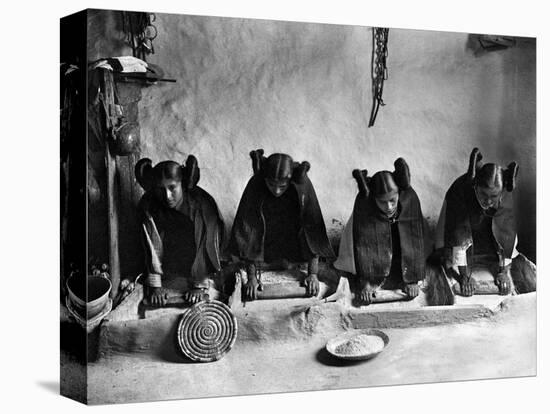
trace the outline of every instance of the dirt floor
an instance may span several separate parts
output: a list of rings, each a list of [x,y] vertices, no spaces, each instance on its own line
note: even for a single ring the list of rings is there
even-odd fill
[[[318,335],[306,340],[267,342],[237,341],[233,349],[221,361],[205,364],[190,363],[179,357],[171,363],[149,355],[130,356],[116,356],[105,358],[88,366],[89,403],[96,404],[251,394],[305,390],[319,390],[399,384],[536,375],[536,293],[510,297],[501,311],[492,317],[460,324],[385,330],[391,341],[382,353],[372,360],[345,364],[335,360],[323,349],[328,337]],[[62,355],[62,364],[75,372],[85,369],[66,355]],[[70,393],[70,389],[79,385],[69,377],[62,379],[62,387]]]

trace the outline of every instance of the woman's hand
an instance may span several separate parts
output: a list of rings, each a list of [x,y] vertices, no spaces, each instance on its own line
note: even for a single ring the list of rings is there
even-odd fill
[[[466,297],[472,296],[475,292],[475,282],[473,278],[471,277],[465,277],[460,280],[461,294],[463,296],[468,296]]]
[[[309,274],[311,275],[307,276],[304,282],[307,292],[308,296],[317,296],[319,292],[319,282],[318,278],[316,274]]]
[[[248,280],[245,287],[245,300],[250,301],[255,300],[257,299],[258,281],[256,276],[255,273],[252,273],[247,275]]]
[[[495,284],[498,286],[500,295],[507,295],[511,292],[512,286],[511,278],[509,272],[505,269],[496,275],[495,280]]]
[[[471,276],[471,269],[467,266],[458,266],[459,274],[458,272],[458,277],[454,276],[459,282],[461,289],[461,295],[467,297],[472,296],[475,292],[475,286],[476,288],[475,280]]]
[[[205,299],[206,292],[206,288],[196,287],[195,288],[188,290],[184,295],[184,300],[185,300],[190,304],[195,304]]]
[[[149,304],[155,307],[161,307],[166,305],[168,297],[168,293],[167,292],[164,288],[160,287],[150,287],[149,290]]]
[[[370,284],[370,283],[366,281],[362,281],[361,283],[361,287],[360,300],[363,305],[368,305],[372,303],[376,289],[376,286]]]
[[[417,297],[419,294],[419,288],[418,283],[409,283],[411,284],[406,284],[404,287],[404,291],[410,299]]]

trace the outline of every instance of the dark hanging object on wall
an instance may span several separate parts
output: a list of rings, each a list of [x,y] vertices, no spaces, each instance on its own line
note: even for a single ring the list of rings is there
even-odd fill
[[[373,103],[368,127],[372,127],[374,123],[380,106],[385,106],[382,97],[384,81],[388,78],[388,73],[386,61],[388,54],[387,46],[389,30],[388,28],[372,28],[373,34],[372,65],[371,69],[372,81]]]
[[[156,18],[155,14],[142,12],[121,12],[122,16],[122,30],[126,36],[126,40],[132,48],[133,56],[146,61],[146,56],[155,53],[153,41],[157,36],[158,32],[156,26],[152,24],[155,22]]]
[[[139,152],[140,148],[140,130],[138,122],[132,119],[129,107],[122,104],[120,100],[119,94],[113,71],[103,68],[93,69],[92,76],[92,86],[88,89],[96,93],[88,95],[93,105],[101,108],[96,114],[96,118],[101,120],[99,125],[97,125],[97,120],[91,119],[89,122],[90,126],[95,125],[95,135],[99,138],[107,138],[107,142],[109,149],[109,155],[127,156]],[[104,145],[103,140],[99,144]]]
[[[140,143],[139,126],[136,122],[125,122],[118,126],[113,128],[112,135],[114,143],[114,151],[116,155],[123,156],[131,155],[139,150]]]
[[[491,51],[507,49],[507,48],[515,46],[516,42],[514,38],[510,37],[503,36],[485,35],[480,35],[478,39],[481,48],[487,51]]]

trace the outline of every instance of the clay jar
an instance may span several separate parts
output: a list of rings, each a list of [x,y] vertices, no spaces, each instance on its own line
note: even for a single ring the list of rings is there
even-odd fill
[[[139,126],[136,122],[123,122],[120,126],[115,128],[113,132],[114,143],[114,151],[116,155],[123,156],[129,155],[137,151],[139,148],[140,141]]]

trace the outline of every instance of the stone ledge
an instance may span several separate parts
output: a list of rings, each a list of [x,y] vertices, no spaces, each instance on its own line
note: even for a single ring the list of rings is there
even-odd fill
[[[456,296],[456,305],[446,306],[427,306],[423,291],[414,300],[385,303],[377,303],[361,307],[352,306],[352,295],[347,278],[341,278],[336,289],[337,293],[328,298],[329,302],[316,298],[301,298],[269,300],[260,300],[243,303],[240,296],[241,288],[241,281],[238,277],[235,290],[229,302],[238,324],[238,332],[237,341],[249,341],[253,342],[272,341],[305,340],[318,335],[337,334],[346,330],[356,328],[406,328],[467,322],[475,319],[491,317],[501,309],[507,297],[495,295],[478,295],[468,298]],[[99,345],[99,355],[104,356],[114,353],[130,354],[135,353],[149,353],[157,355],[163,359],[174,359],[178,353],[175,344],[175,334],[180,317],[186,308],[166,308],[148,311],[145,315],[138,316],[135,310],[143,295],[142,289],[138,288],[127,299],[127,303],[112,312],[100,326]]]
[[[238,331],[237,341],[248,341],[255,342],[272,341],[305,340],[318,335],[337,334],[346,330],[356,328],[405,328],[460,323],[493,316],[501,309],[504,298],[495,306],[495,297],[491,295],[489,307],[483,303],[446,306],[420,307],[410,307],[411,303],[402,302],[403,307],[391,307],[380,305],[370,305],[367,309],[346,307],[341,303],[324,303],[314,299],[294,299],[255,301],[239,307],[234,307],[233,311],[237,319]],[[176,359],[178,354],[175,344],[175,334],[180,317],[185,309],[165,309],[162,317],[123,321],[106,321],[100,326],[99,355],[106,356],[113,354],[151,353],[168,360]],[[477,296],[480,302],[488,298]]]

